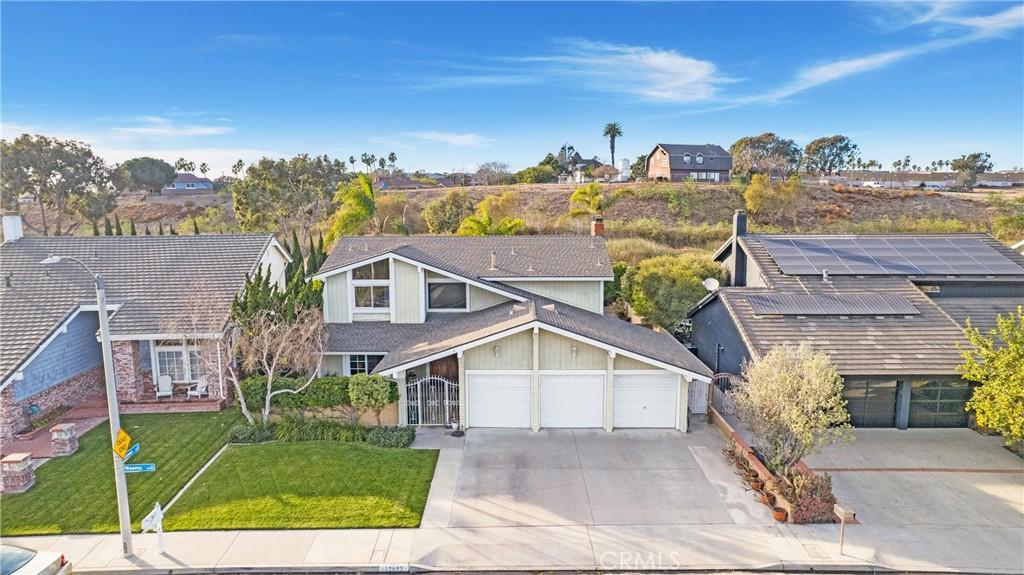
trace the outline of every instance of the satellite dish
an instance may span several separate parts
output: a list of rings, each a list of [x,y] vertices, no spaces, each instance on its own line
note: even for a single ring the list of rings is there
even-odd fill
[[[720,282],[714,278],[707,278],[702,281],[702,285],[710,292],[714,292],[718,290],[720,286]]]

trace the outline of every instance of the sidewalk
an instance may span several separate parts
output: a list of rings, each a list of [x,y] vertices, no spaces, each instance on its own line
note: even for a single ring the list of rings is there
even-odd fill
[[[243,570],[268,573],[378,569],[413,570],[653,570],[804,570],[865,571],[884,569],[897,571],[1015,573],[1024,572],[1023,529],[902,527],[872,528],[861,525],[848,526],[844,556],[838,553],[838,525],[801,526],[683,525],[677,526],[607,526],[383,529],[349,530],[176,532],[165,534],[166,555],[160,555],[154,534],[135,535],[135,558],[122,559],[118,535],[92,535],[8,538],[8,542],[66,553],[76,572],[107,573],[205,573]]]

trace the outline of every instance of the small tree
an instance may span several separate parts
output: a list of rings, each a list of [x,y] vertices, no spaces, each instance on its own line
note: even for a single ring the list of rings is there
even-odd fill
[[[592,182],[576,189],[569,199],[569,217],[594,216],[601,216],[624,196],[631,194],[631,190],[623,189],[612,191],[607,191],[598,182]]]
[[[339,183],[337,192],[335,196],[335,203],[340,206],[332,217],[327,238],[332,240],[342,236],[360,233],[366,231],[374,235],[380,235],[387,224],[387,218],[380,215],[377,208],[377,203],[372,184],[369,177],[363,174],[359,174],[356,181],[349,184]]]
[[[634,310],[649,322],[673,332],[677,331],[685,319],[687,313],[707,292],[702,283],[705,278],[713,277],[723,281],[724,273],[721,267],[707,257],[685,256],[661,256],[644,260],[639,263],[635,275],[630,275],[629,279],[623,278],[621,288],[624,297],[629,297]]]
[[[779,223],[785,215],[792,219],[794,227],[797,223],[797,209],[804,195],[799,176],[793,175],[786,182],[779,184],[771,182],[767,174],[754,174],[749,185],[744,192],[744,200],[746,208],[751,214],[761,216],[771,223]]]
[[[381,413],[386,407],[399,400],[399,391],[395,381],[380,375],[371,375],[363,373],[351,376],[349,380],[349,393],[351,404],[357,408],[371,411],[375,414],[377,425],[382,425]]]
[[[965,331],[972,348],[960,350],[965,361],[958,369],[964,379],[981,384],[976,387],[966,407],[975,411],[977,422],[980,426],[997,431],[1002,434],[1008,446],[1024,442],[1024,307],[1019,306],[1014,313],[998,316],[996,327],[985,334],[969,325]]]
[[[451,190],[442,198],[431,201],[424,207],[423,217],[430,232],[436,234],[449,234],[457,232],[463,220],[473,212],[473,203],[467,192],[460,190]]]
[[[972,189],[976,182],[978,174],[992,170],[994,166],[990,159],[990,154],[986,153],[971,153],[960,157],[951,161],[950,165],[954,171],[958,172],[958,184],[965,188]]]
[[[524,225],[524,221],[519,218],[504,217],[499,219],[493,217],[487,207],[478,207],[474,215],[467,217],[460,225],[457,234],[461,236],[500,236],[516,235]]]
[[[843,396],[843,381],[827,354],[815,351],[804,345],[798,347],[775,347],[762,357],[745,363],[743,367],[743,378],[730,392],[738,416],[752,438],[752,445],[771,472],[781,475],[803,458],[830,444],[850,436],[851,425]]]

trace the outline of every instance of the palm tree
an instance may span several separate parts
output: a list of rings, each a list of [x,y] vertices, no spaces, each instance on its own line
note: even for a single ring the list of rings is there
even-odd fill
[[[354,156],[350,156],[349,158],[349,162],[352,168],[354,168],[356,163],[356,159]]]
[[[387,160],[391,167],[392,172],[396,171],[397,156],[393,151],[388,154]]]
[[[345,235],[357,234],[366,231],[374,235],[380,235],[387,225],[388,217],[381,219],[377,209],[375,196],[371,180],[367,175],[359,174],[354,182],[339,185],[335,200],[340,206],[331,218],[327,239],[331,241]]]
[[[369,174],[369,172],[372,167],[376,162],[376,156],[364,152],[361,156],[361,161],[366,167],[366,173]]]
[[[609,138],[611,157],[611,165],[615,165],[615,141],[617,137],[623,137],[622,126],[617,122],[609,122],[604,128],[602,135]]]
[[[461,224],[457,232],[459,236],[504,236],[517,234],[525,224],[523,219],[505,217],[495,221],[486,207],[479,207],[475,214],[467,217]]]
[[[203,176],[204,178],[208,172],[209,172],[210,168],[207,163],[203,162],[199,164],[199,170]]]
[[[570,197],[569,217],[592,216],[601,216],[624,196],[630,194],[630,190],[624,189],[606,193],[602,186],[595,181],[576,189]]]

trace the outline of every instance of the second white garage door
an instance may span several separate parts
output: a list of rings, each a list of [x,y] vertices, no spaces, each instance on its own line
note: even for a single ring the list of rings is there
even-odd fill
[[[496,374],[474,373],[466,375],[469,395],[469,427],[530,428],[530,374]]]
[[[629,428],[674,428],[676,424],[678,385],[678,376],[670,373],[644,374],[630,374],[616,373],[614,377],[613,402],[614,414],[613,423],[614,427]]]
[[[564,374],[540,373],[540,397],[541,427],[554,428],[598,428],[603,426],[604,387],[604,373],[590,374]]]

